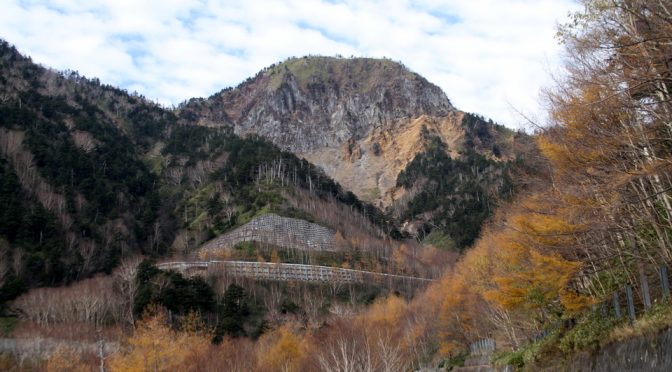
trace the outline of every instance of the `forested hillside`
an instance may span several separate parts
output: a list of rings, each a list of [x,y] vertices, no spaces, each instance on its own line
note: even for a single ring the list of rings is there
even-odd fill
[[[0,50],[2,100],[0,104],[0,150],[3,166],[4,197],[8,204],[17,207],[3,210],[3,262],[7,266],[6,273],[17,282],[26,281],[25,285],[53,285],[85,277],[96,271],[110,271],[124,254],[149,250],[147,242],[158,239],[152,225],[169,217],[171,207],[160,204],[156,177],[142,161],[143,147],[175,120],[173,115],[139,97],[133,97],[115,88],[101,85],[95,80],[87,80],[74,73],[59,73],[37,66],[3,41]],[[166,241],[155,243],[165,251]],[[29,234],[20,234],[22,229],[33,229]]]
[[[125,258],[141,254],[157,257],[168,254],[193,252],[202,242],[248,222],[256,215],[267,212],[312,218],[285,200],[295,191],[308,190],[314,197],[350,207],[353,216],[362,214],[371,226],[368,233],[375,236],[394,235],[394,225],[377,209],[360,201],[312,165],[258,137],[240,138],[229,128],[210,128],[194,126],[174,113],[141,97],[80,76],[75,72],[58,72],[36,65],[3,40],[0,46],[1,75],[0,130],[0,150],[3,210],[0,230],[2,303],[33,286],[58,285],[85,278],[97,272],[109,272]]]
[[[531,139],[522,132],[514,132],[482,117],[457,110],[439,88],[401,64],[385,59],[306,56],[301,58],[291,58],[263,70],[234,89],[225,89],[205,99],[192,99],[179,106],[180,116],[200,125],[210,127],[226,127],[241,135],[257,134],[322,168],[327,174],[361,199],[371,203],[393,217],[406,233],[421,240],[435,226],[443,226],[443,234],[457,242],[455,248],[463,249],[477,236],[483,217],[490,215],[492,204],[503,195],[510,194],[510,187],[493,181],[501,175],[508,177],[510,165],[526,156],[522,150]],[[484,190],[461,194],[460,190],[441,186],[443,210],[439,211],[436,204],[421,206],[426,200],[416,199],[411,210],[406,210],[407,204],[423,188],[426,181],[419,167],[420,158],[436,150],[436,140],[443,143],[443,157],[467,164],[460,173]],[[466,238],[456,236],[445,227],[450,224],[464,226],[471,230]],[[473,221],[465,221],[460,210],[472,210],[476,216]],[[398,182],[401,172],[410,167],[417,169],[406,172],[405,182]],[[424,194],[433,193],[432,185],[443,180],[433,179]]]
[[[393,205],[392,210],[401,223],[406,223],[406,229],[428,243],[437,245],[444,249],[461,250],[471,245],[478,236],[485,221],[501,202],[509,199],[514,193],[514,186],[511,180],[511,167],[523,164],[523,152],[516,151],[516,161],[501,161],[502,147],[514,143],[506,141],[506,137],[523,137],[516,142],[527,141],[526,135],[521,133],[516,134],[503,127],[496,126],[475,115],[465,114],[462,126],[472,133],[468,142],[460,151],[460,156],[452,158],[447,144],[424,128],[422,134],[426,139],[427,143],[425,151],[418,154],[397,177],[397,187],[409,191],[404,197]],[[491,156],[483,155],[485,148]],[[514,153],[510,148],[505,152]]]
[[[0,43],[0,279],[0,337],[27,341],[10,354],[0,350],[0,369],[16,368],[58,370],[70,366],[108,369],[310,371],[382,370],[399,371],[461,364],[471,343],[487,337],[498,341],[498,362],[532,369],[629,335],[670,325],[668,302],[646,304],[647,283],[662,288],[653,278],[672,260],[669,162],[671,153],[669,39],[671,34],[667,9],[654,0],[604,2],[585,0],[586,8],[559,30],[569,56],[566,76],[545,93],[552,122],[532,135],[513,131],[477,115],[458,111],[440,89],[398,63],[386,59],[313,57],[293,58],[265,69],[235,88],[169,108],[70,71],[58,72],[35,64],[6,42]],[[631,325],[602,308],[629,285],[641,319]]]
[[[515,197],[507,207],[499,210],[495,219],[453,272],[445,278],[442,291],[446,294],[441,306],[445,351],[458,350],[468,342],[492,334],[500,345],[509,345],[513,351],[499,355],[499,362],[513,364],[526,370],[553,369],[575,358],[578,353],[590,353],[605,345],[643,334],[652,334],[670,326],[670,307],[663,288],[669,281],[666,269],[671,263],[670,160],[672,145],[669,91],[671,85],[669,57],[672,32],[669,9],[660,1],[638,0],[609,2],[584,1],[585,10],[574,14],[571,21],[560,28],[559,38],[565,45],[568,56],[565,76],[545,94],[550,110],[551,124],[535,136],[546,163],[539,168],[551,170],[528,180],[528,191]]]
[[[213,361],[228,368],[265,370],[279,365],[288,370],[347,370],[346,365],[356,370],[404,370],[441,365],[451,368],[462,363],[471,343],[487,337],[495,339],[499,353],[493,355],[494,362],[526,370],[561,369],[579,354],[586,355],[607,344],[670,327],[670,305],[662,283],[669,279],[659,267],[670,267],[670,151],[672,145],[669,90],[672,85],[669,62],[670,14],[664,2],[643,0],[605,2],[585,0],[585,10],[574,14],[570,22],[560,28],[559,36],[568,53],[566,74],[546,93],[552,122],[533,136],[543,156],[529,160],[537,172],[526,172],[524,180],[512,179],[525,186],[497,211],[471,249],[442,279],[409,301],[391,296],[354,315],[342,313],[331,318],[323,329],[311,329],[292,322],[271,330],[254,343],[239,339],[228,339],[214,349],[208,349],[192,359],[186,354],[171,360],[176,366],[199,361],[204,367]],[[466,167],[431,149],[403,174],[417,172],[418,166],[446,179],[435,187],[458,184],[439,170]],[[157,324],[160,314],[141,324],[135,338],[151,331],[170,332]],[[180,333],[172,333],[165,345],[181,345]],[[487,164],[487,160],[474,157],[472,161]],[[400,176],[399,184],[412,184]]]
[[[225,107],[216,102],[194,100],[177,110],[167,110],[136,94],[129,93],[69,71],[59,72],[36,65],[6,42],[1,45],[2,74],[0,130],[4,195],[10,208],[3,211],[3,239],[4,275],[11,286],[4,293],[12,293],[36,285],[52,285],[84,278],[98,271],[109,272],[125,257],[140,253],[155,256],[190,253],[205,241],[244,224],[260,214],[271,212],[312,220],[310,208],[297,197],[304,190],[336,206],[343,204],[368,220],[365,234],[385,239],[412,237],[421,240],[435,230],[428,243],[444,249],[462,249],[473,242],[482,224],[501,198],[512,195],[508,180],[510,163],[521,155],[514,145],[527,136],[513,133],[473,115],[464,115],[458,125],[458,142],[443,143],[452,129],[426,120],[409,128],[418,131],[416,155],[398,178],[390,167],[394,192],[403,196],[385,212],[361,201],[312,164],[253,135],[238,137],[236,127],[225,120],[217,126],[196,125],[222,110],[232,110],[239,105],[233,98],[261,83],[306,94],[309,101],[317,88],[304,86],[315,74],[324,79],[320,94],[332,97],[331,89],[342,90],[343,94],[368,91],[380,111],[391,119],[408,115],[446,115],[453,109],[444,94],[416,74],[391,61],[303,58],[272,67],[233,91],[223,91]],[[370,119],[343,124],[360,137],[369,130]],[[415,93],[393,94],[395,85],[413,81]],[[387,90],[391,95],[382,102],[375,101],[375,89]],[[369,81],[363,88],[352,81],[361,74]],[[400,81],[387,84],[384,80],[393,76]],[[206,116],[199,107],[204,105],[212,112]],[[302,116],[301,105],[294,106],[295,113]],[[321,223],[336,224],[324,215]],[[255,105],[267,105],[259,96]],[[27,271],[41,273],[27,278]],[[426,198],[437,192],[440,198]],[[297,86],[288,84],[295,77]],[[316,68],[321,60],[325,68]],[[353,241],[364,238],[345,237]]]

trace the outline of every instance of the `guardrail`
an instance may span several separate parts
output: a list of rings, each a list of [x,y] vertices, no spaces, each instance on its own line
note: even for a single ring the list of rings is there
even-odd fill
[[[637,317],[645,313],[658,301],[669,301],[670,297],[670,291],[669,270],[667,266],[663,265],[655,267],[646,266],[639,273],[639,277],[623,285],[601,302],[593,305],[591,311],[605,317],[609,316],[618,319],[625,317],[631,322],[635,321]],[[531,337],[527,342],[537,342],[545,338],[554,330],[562,326],[564,329],[568,330],[574,327],[576,323],[576,319],[569,319],[564,321],[560,320],[553,323]]]
[[[335,283],[364,283],[372,281],[394,280],[427,283],[434,281],[433,279],[382,273],[315,265],[240,261],[224,261],[213,260],[209,261],[185,261],[169,262],[157,264],[158,268],[164,270],[176,270],[186,273],[190,272],[197,273],[206,271],[210,274],[220,273],[237,277],[245,277],[263,280],[319,282]]]

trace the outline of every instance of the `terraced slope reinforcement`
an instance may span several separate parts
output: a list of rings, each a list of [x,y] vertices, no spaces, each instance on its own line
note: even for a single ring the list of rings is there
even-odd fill
[[[337,251],[338,249],[333,242],[335,231],[320,225],[299,219],[283,217],[275,214],[269,213],[256,218],[250,222],[230,232],[220,236],[205,244],[201,249],[201,254],[206,256],[217,253],[223,249],[232,248],[237,244],[243,242],[253,242],[264,243],[280,247],[310,251]]]

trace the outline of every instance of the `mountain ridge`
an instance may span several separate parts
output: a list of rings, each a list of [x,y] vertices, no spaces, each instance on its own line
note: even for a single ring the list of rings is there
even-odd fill
[[[139,253],[155,256],[189,253],[203,243],[268,212],[311,220],[311,214],[320,216],[318,221],[344,234],[344,245],[356,249],[363,240],[380,252],[389,252],[389,238],[422,237],[438,230],[444,249],[462,249],[475,239],[495,199],[509,191],[506,181],[507,167],[516,158],[514,133],[476,116],[457,111],[440,89],[396,62],[370,59],[299,58],[265,69],[238,88],[225,90],[207,99],[193,99],[172,111],[141,97],[70,71],[59,72],[35,64],[5,41],[0,46],[0,116],[2,173],[6,182],[0,196],[16,206],[0,217],[6,226],[26,225],[26,232],[0,231],[0,250],[4,259],[1,269],[24,286],[59,284],[111,269],[125,256]],[[281,135],[282,126],[313,126],[311,152],[287,152],[279,146],[295,137]],[[441,171],[458,172],[446,180],[432,165],[435,161],[447,165]],[[472,225],[466,238],[455,236],[464,222]],[[35,278],[26,277],[28,267],[46,274]],[[236,105],[226,106],[237,97],[244,97]],[[365,265],[390,264],[373,260]],[[236,131],[236,120],[246,123]],[[321,128],[336,113],[333,123]],[[342,123],[341,132],[331,130]],[[378,202],[375,206],[360,199]],[[333,218],[352,220],[344,223]],[[428,204],[428,195],[436,201]]]
[[[454,109],[443,91],[419,75],[408,70],[401,64],[384,59],[323,57],[312,56],[292,59],[266,68],[234,89],[227,89],[215,94],[204,100],[190,100],[179,110],[190,116],[197,115],[196,123],[202,125],[232,125],[236,134],[243,135],[254,133],[263,136],[283,149],[297,153],[307,152],[323,146],[331,147],[338,146],[351,139],[359,139],[369,131],[370,127],[376,127],[403,117],[418,116],[422,114],[445,115]],[[328,129],[315,132],[306,127],[322,126]]]
[[[291,58],[281,63],[269,66],[234,89],[225,89],[206,99],[193,99],[180,106],[178,113],[193,124],[209,126],[229,126],[239,135],[259,135],[323,168],[327,174],[352,191],[361,199],[387,210],[403,197],[407,190],[395,186],[397,177],[415,157],[427,149],[427,136],[419,136],[422,128],[447,144],[450,156],[457,160],[462,152],[472,149],[496,161],[515,161],[515,134],[482,119],[477,133],[471,133],[465,123],[465,113],[455,108],[442,90],[400,63],[385,59],[307,56],[300,58]],[[489,148],[478,143],[480,137],[490,137]]]

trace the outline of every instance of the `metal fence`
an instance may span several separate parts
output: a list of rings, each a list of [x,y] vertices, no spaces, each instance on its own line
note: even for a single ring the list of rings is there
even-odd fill
[[[598,312],[603,316],[612,316],[618,319],[625,317],[631,322],[635,321],[638,316],[642,315],[656,303],[670,298],[669,268],[666,266],[640,268],[637,279],[635,278],[615,291],[602,302],[592,305],[592,312]],[[576,319],[570,319],[556,322],[531,337],[530,342],[540,341],[546,337],[555,329],[557,329],[562,323],[565,329],[571,329],[576,323]]]
[[[603,316],[612,316],[618,319],[626,317],[631,323],[647,311],[656,303],[670,298],[669,268],[664,266],[642,268],[636,279],[631,281],[612,293],[607,299],[592,306],[592,312],[598,312]],[[575,319],[556,321],[541,331],[533,335],[528,341],[533,342],[541,341],[561,326],[567,329],[573,328],[576,323]],[[496,345],[494,340],[487,338],[476,341],[470,344],[470,354],[475,355],[481,355],[494,351]]]
[[[485,338],[474,342],[470,344],[470,355],[488,355],[493,353],[496,347],[496,343],[494,339],[490,338]]]
[[[638,280],[627,284],[611,294],[610,298],[598,304],[593,306],[593,311],[600,311],[606,314],[609,313],[617,318],[627,316],[631,322],[652,307],[656,302],[670,298],[669,269],[665,266],[660,266],[652,270],[641,270]]]

